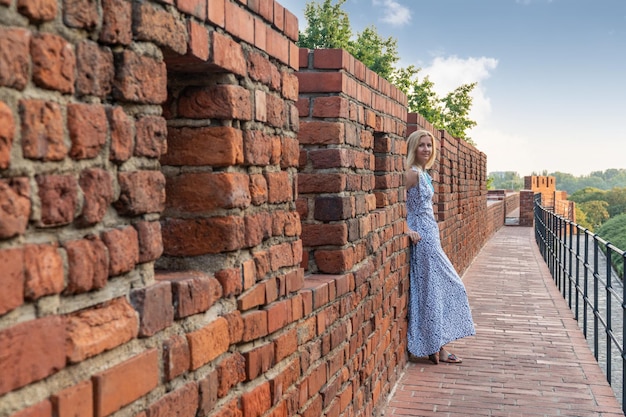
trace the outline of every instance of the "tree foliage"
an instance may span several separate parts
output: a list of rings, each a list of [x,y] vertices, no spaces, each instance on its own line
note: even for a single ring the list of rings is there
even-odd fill
[[[411,65],[405,68],[396,68],[399,57],[397,49],[397,41],[394,37],[385,38],[380,35],[374,26],[368,26],[361,32],[353,34],[348,15],[342,8],[346,0],[336,0],[335,4],[330,0],[324,0],[320,2],[312,1],[306,2],[304,14],[308,24],[305,30],[300,32],[298,46],[311,49],[324,48],[339,48],[344,49],[372,70],[395,85],[407,95],[409,111],[419,113],[437,129],[444,129],[453,136],[475,144],[466,132],[477,124],[469,118],[472,102],[471,92],[476,87],[476,83],[462,85],[440,98],[435,92],[433,82],[427,77],[419,78],[418,74],[421,69]]]
[[[604,223],[597,231],[597,232],[603,239],[608,241],[618,248],[623,251],[626,250],[626,213],[614,217]],[[612,258],[613,265],[616,269],[622,278],[624,278],[623,261],[620,259]]]

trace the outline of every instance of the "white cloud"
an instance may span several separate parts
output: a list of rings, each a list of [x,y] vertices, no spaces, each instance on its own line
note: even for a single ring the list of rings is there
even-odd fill
[[[405,25],[409,23],[411,19],[411,11],[407,7],[403,6],[395,0],[372,0],[372,4],[383,8],[383,16],[379,20],[385,23],[390,24],[394,26],[401,26]]]

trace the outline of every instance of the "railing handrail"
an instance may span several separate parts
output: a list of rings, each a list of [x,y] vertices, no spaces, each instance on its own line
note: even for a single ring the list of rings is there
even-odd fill
[[[568,303],[588,342],[592,331],[594,356],[600,364],[600,328],[604,336],[605,374],[618,399],[621,399],[622,409],[626,415],[626,353],[624,348],[626,344],[626,289],[622,278],[615,271],[612,263],[614,255],[622,261],[626,272],[626,251],[620,249],[591,231],[560,215],[542,205],[541,194],[535,195],[535,237],[541,253],[559,290]],[[617,350],[616,366],[619,379],[613,375],[613,349]],[[588,312],[592,312],[593,330],[588,327],[589,317]],[[613,301],[618,301],[619,307],[613,310]],[[602,273],[600,266],[600,261],[605,263]],[[621,292],[615,286],[621,286]]]

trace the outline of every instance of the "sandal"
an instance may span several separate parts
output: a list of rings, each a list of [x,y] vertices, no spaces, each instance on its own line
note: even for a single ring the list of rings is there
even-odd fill
[[[442,362],[449,363],[462,363],[462,359],[459,358],[454,354],[446,352],[441,352],[439,356],[439,360]],[[441,353],[442,354],[444,355],[442,357]]]
[[[430,354],[428,357],[429,360],[435,364],[435,365],[439,363],[440,358],[438,354]]]

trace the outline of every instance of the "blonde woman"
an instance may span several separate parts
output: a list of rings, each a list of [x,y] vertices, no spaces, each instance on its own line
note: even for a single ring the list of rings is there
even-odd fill
[[[430,132],[420,129],[409,136],[407,144],[405,183],[407,191],[407,218],[408,234],[411,243],[410,256],[410,285],[407,340],[410,359],[427,356],[435,365],[440,362],[461,363],[461,359],[446,349],[445,345],[457,339],[475,334],[475,329],[464,285],[442,248],[437,223],[434,216],[432,199],[434,194],[434,189],[431,178],[427,171],[433,164],[436,158],[436,141]]]

